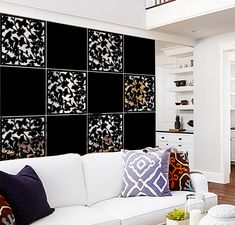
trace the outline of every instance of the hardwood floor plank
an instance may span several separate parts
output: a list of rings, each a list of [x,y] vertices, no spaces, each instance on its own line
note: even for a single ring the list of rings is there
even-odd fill
[[[228,184],[220,184],[209,182],[209,191],[212,192],[213,192],[218,195],[218,198],[219,204],[231,204],[235,205],[235,192],[234,194],[235,188],[235,166],[232,166],[231,171],[230,179],[230,183]]]

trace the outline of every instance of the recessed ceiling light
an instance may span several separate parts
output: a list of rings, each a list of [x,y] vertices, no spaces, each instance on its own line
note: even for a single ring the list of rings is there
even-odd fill
[[[200,33],[201,31],[197,29],[193,29],[192,32],[193,33]]]

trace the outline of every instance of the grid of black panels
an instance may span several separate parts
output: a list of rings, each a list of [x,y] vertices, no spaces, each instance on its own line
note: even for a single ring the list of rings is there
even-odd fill
[[[119,151],[123,148],[134,149],[155,145],[155,44],[154,40],[147,39],[85,28],[10,15],[0,14],[1,18],[0,83],[1,95],[0,100],[1,160],[62,154],[72,152],[82,154],[93,152],[100,152]]]

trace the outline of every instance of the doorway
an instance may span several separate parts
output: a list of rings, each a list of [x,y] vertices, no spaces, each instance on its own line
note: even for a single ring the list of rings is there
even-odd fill
[[[221,125],[223,134],[221,136],[222,140],[221,142],[223,146],[221,146],[222,151],[221,152],[221,158],[223,167],[222,167],[224,178],[225,184],[230,182],[231,165],[235,163],[235,43],[228,43],[230,44],[223,45],[221,49],[222,57],[222,66],[221,64],[222,72],[222,78],[223,82],[222,86],[223,90],[223,102],[222,106],[223,106],[222,110],[223,120]]]

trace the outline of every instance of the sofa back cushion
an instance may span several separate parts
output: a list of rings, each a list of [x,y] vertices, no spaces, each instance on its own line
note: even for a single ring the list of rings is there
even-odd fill
[[[67,206],[74,205],[86,205],[86,194],[83,174],[81,162],[81,156],[77,154],[65,154],[58,156],[52,156],[37,158],[31,158],[2,161],[0,163],[0,171],[3,171],[7,173],[16,174],[26,165],[30,165],[35,171],[41,180],[43,184],[47,197],[48,202],[50,206],[54,208]]]
[[[116,197],[120,195],[122,186],[123,178],[123,161],[121,152],[109,152],[107,153],[92,153],[82,156],[83,168],[85,180],[86,189],[87,193],[87,202],[89,206],[97,202]]]

